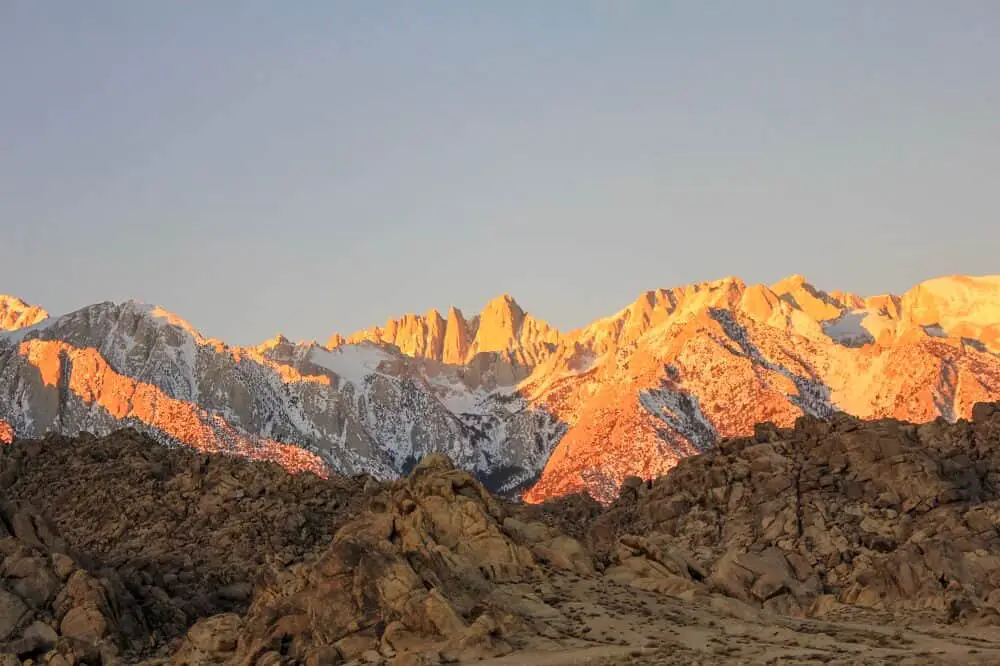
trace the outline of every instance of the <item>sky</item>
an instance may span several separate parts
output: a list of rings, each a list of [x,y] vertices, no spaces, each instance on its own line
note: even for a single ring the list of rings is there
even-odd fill
[[[251,345],[281,332],[294,339],[316,339],[384,323],[387,317],[457,305],[469,314],[502,292],[554,326],[569,330],[624,307],[645,290],[737,275],[754,284],[801,272],[819,287],[868,294],[899,291],[938,275],[1000,272],[1000,2],[971,0],[598,2],[550,0],[489,2],[267,1],[0,0],[0,289],[59,314],[103,300],[140,299],[176,312],[206,335]]]

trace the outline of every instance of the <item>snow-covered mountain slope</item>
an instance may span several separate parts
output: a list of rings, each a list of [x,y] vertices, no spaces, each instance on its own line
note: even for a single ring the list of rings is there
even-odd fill
[[[443,451],[502,493],[525,490],[528,502],[582,489],[609,500],[627,475],[660,475],[685,456],[710,448],[719,437],[747,434],[762,420],[788,426],[801,414],[828,415],[839,409],[864,418],[892,417],[915,421],[967,418],[975,402],[1000,399],[1000,278],[949,277],[928,281],[903,294],[868,297],[818,290],[799,275],[772,285],[747,285],[735,278],[648,292],[618,313],[564,334],[522,310],[510,296],[496,299],[468,322],[454,307],[449,314],[408,315],[346,338],[334,335],[327,346],[291,342],[280,336],[254,348],[240,348],[203,337],[182,319],[161,309],[135,302],[97,304],[55,319],[8,296],[0,304],[0,441],[50,431],[103,433],[126,424],[148,432],[166,443],[274,460],[292,469],[367,473],[383,478],[407,472],[426,453]]]
[[[535,479],[560,433],[549,418],[512,393],[482,391],[466,413],[450,410],[446,370],[426,369],[392,349],[365,343],[330,350],[314,345],[295,345],[281,338],[253,349],[230,347],[219,341],[203,338],[186,322],[158,308],[134,302],[104,303],[0,335],[0,418],[5,424],[0,436],[36,436],[53,429],[69,434],[85,431],[102,434],[123,425],[135,426],[167,443],[185,443],[202,449],[276,460],[290,468],[365,473],[385,479],[405,471],[428,452],[444,451],[464,466],[492,480],[495,488],[510,490]]]

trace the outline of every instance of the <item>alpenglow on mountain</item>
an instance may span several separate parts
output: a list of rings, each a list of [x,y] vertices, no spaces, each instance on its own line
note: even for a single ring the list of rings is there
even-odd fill
[[[458,310],[406,316],[348,336],[332,335],[326,345],[292,342],[280,336],[256,347],[237,347],[204,337],[181,318],[157,307],[135,302],[95,304],[56,318],[14,297],[0,297],[0,441],[50,432],[103,434],[131,426],[165,443],[274,461],[289,469],[393,477],[409,471],[426,454],[442,451],[500,493],[523,492],[529,502],[585,489],[602,501],[611,499],[626,476],[656,477],[683,457],[708,449],[721,437],[749,434],[762,420],[786,427],[803,414],[825,417],[839,410],[867,419],[890,417],[916,422],[968,418],[974,403],[1000,400],[1000,277],[944,277],[924,282],[904,294],[867,297],[819,290],[797,275],[773,285],[748,285],[736,278],[647,292],[623,310],[579,330],[563,333],[523,310],[508,295],[496,299],[471,318]]]

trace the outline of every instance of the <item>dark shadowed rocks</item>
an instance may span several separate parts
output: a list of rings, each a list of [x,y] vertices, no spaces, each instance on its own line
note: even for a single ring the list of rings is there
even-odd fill
[[[549,621],[561,624],[563,618],[534,592],[533,585],[542,583],[546,567],[591,573],[590,559],[578,542],[540,523],[518,521],[469,474],[455,469],[445,456],[434,455],[424,459],[407,478],[371,491],[365,512],[339,530],[331,545],[313,560],[278,572],[260,585],[239,631],[239,641],[227,643],[225,649],[206,650],[203,640],[191,632],[174,663],[267,663],[279,656],[290,656],[295,663],[329,663],[369,659],[365,655],[440,654],[447,660],[474,659],[503,655],[515,649],[508,637],[550,632]]]
[[[828,421],[804,418],[786,430],[763,423],[750,438],[725,440],[711,452],[687,460],[657,480],[625,479],[616,502],[604,508],[587,495],[574,495],[534,506],[503,503],[441,454],[427,457],[398,482],[291,475],[273,465],[162,447],[136,433],[18,442],[0,452],[0,664],[305,665],[464,663],[497,657],[529,664],[540,653],[551,663],[695,663],[709,635],[722,644],[707,663],[763,663],[780,649],[792,663],[831,663],[850,646],[865,645],[872,659],[845,663],[901,662],[910,643],[948,649],[915,657],[918,663],[965,663],[967,632],[1000,624],[1000,409],[987,404],[973,409],[973,422],[910,424],[893,421],[864,422],[839,415]],[[1000,645],[979,638],[975,652],[1000,657]],[[858,622],[884,624],[888,633],[858,632]],[[905,633],[921,622],[938,627],[926,634]],[[813,662],[802,645],[829,655]],[[784,635],[779,648],[764,635]],[[733,632],[748,638],[727,646]]]
[[[4,590],[0,590],[0,634],[29,626],[31,618],[42,617],[68,642],[91,646],[114,646],[116,651],[135,654],[182,636],[198,619],[220,612],[247,609],[258,577],[264,572],[290,564],[330,542],[335,531],[361,504],[361,486],[346,478],[323,480],[311,474],[290,475],[275,464],[202,454],[188,449],[167,449],[134,431],[124,430],[104,438],[52,436],[5,447],[0,455],[0,489],[4,495],[2,538]]]

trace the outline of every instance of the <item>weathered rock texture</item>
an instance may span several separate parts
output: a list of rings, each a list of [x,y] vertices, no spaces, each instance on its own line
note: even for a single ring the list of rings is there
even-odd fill
[[[526,524],[513,518],[469,473],[457,471],[444,456],[431,456],[418,465],[407,479],[371,491],[366,512],[340,530],[330,547],[313,561],[281,572],[259,586],[245,620],[231,619],[231,637],[224,650],[207,651],[190,637],[179,658],[180,663],[200,663],[204,660],[261,661],[286,655],[299,662],[359,658],[369,651],[392,653],[411,651],[443,653],[450,660],[498,656],[515,649],[507,638],[528,634],[551,635],[567,622],[535,595],[529,584],[543,582],[542,561],[571,572],[594,572],[590,560],[578,542],[537,524]]]
[[[363,483],[337,477],[328,481],[310,474],[290,475],[277,465],[203,454],[185,448],[167,449],[134,431],[122,431],[105,438],[52,436],[43,440],[18,442],[0,452],[0,486],[6,507],[4,521],[15,540],[6,542],[3,575],[15,577],[7,589],[31,610],[15,623],[26,630],[34,617],[49,621],[60,636],[88,640],[95,646],[134,654],[182,635],[198,618],[221,611],[246,609],[257,577],[263,572],[295,562],[331,540],[333,532],[356,510]]]
[[[592,546],[609,567],[608,574],[668,591],[716,591],[782,615],[822,616],[846,605],[892,612],[924,613],[938,621],[1000,625],[1000,407],[983,404],[976,406],[973,421],[948,424],[941,420],[917,426],[889,420],[865,423],[843,415],[826,422],[804,416],[789,430],[759,424],[754,437],[722,441],[718,450],[682,461],[670,474],[652,482],[630,481],[623,489],[619,501],[592,523]]]
[[[801,415],[826,417],[838,410],[869,420],[888,417],[915,422],[968,418],[975,402],[1000,400],[999,317],[1000,277],[977,278],[955,277],[927,281],[900,297],[888,295],[863,299],[852,294],[822,292],[797,275],[771,286],[747,285],[737,278],[650,292],[619,313],[566,336],[558,353],[536,368],[519,390],[568,426],[527,498],[532,502],[584,489],[602,501],[612,501],[624,479],[633,474],[648,478],[660,476],[685,456],[710,449],[719,438],[751,435],[757,422],[770,421],[787,428]]]
[[[650,481],[629,477],[610,508],[580,494],[537,505],[506,504],[442,455],[428,456],[400,481],[289,474],[277,465],[162,446],[133,430],[108,436],[17,441],[0,452],[0,664],[185,664],[278,665],[470,663],[485,658],[495,664],[744,663],[902,663],[923,664],[996,663],[1000,655],[1000,404],[979,404],[971,421],[915,425],[891,420],[865,422],[841,415],[827,421],[802,417],[792,429],[760,424],[752,438],[724,439],[718,450],[686,459],[665,477]]]
[[[451,307],[446,320],[434,309],[424,316],[410,314],[398,319],[390,319],[384,327],[377,327],[358,332],[345,339],[336,334],[327,341],[330,347],[367,341],[393,345],[406,355],[456,365],[465,365],[481,354],[495,354],[527,373],[537,363],[551,355],[561,337],[560,333],[546,323],[524,312],[512,297],[504,294],[490,301],[479,315],[467,321],[458,308]]]

